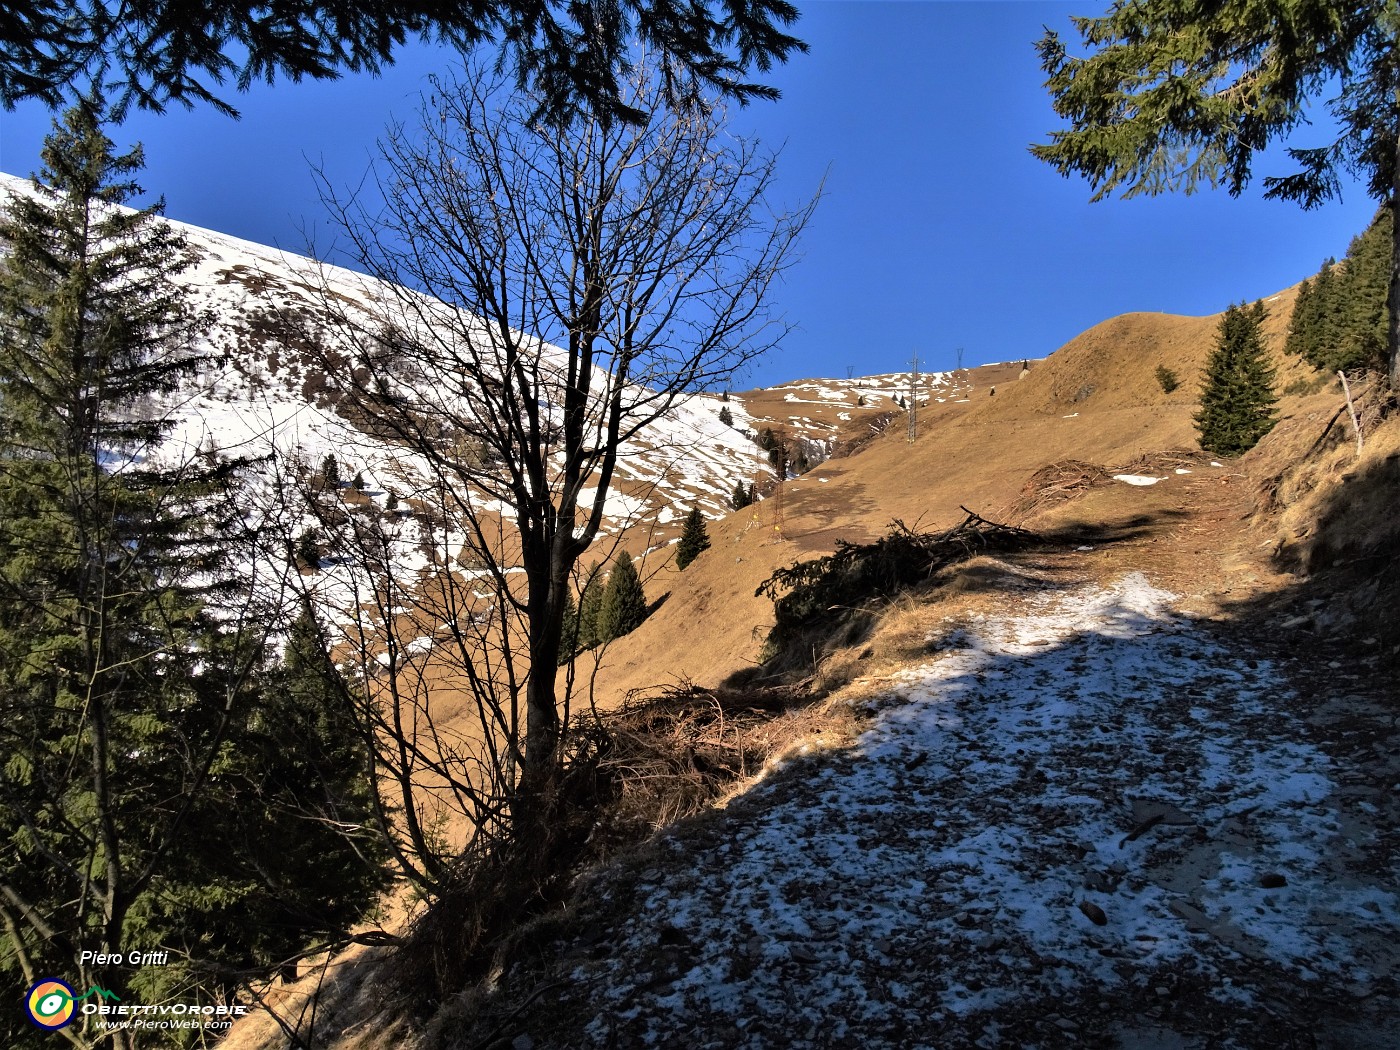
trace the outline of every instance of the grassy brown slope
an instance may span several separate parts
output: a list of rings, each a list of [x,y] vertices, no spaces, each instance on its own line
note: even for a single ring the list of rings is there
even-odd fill
[[[1211,350],[1218,319],[1139,313],[1111,319],[1083,333],[1018,379],[1019,363],[977,376],[967,401],[923,408],[918,441],[909,445],[904,415],[854,457],[829,461],[785,486],[782,540],[775,531],[778,504],[774,498],[711,525],[712,547],[683,573],[653,565],[648,594],[670,594],[664,605],[634,633],[612,645],[599,677],[599,700],[609,705],[629,691],[680,678],[708,685],[754,663],[771,617],[771,606],[752,592],[775,568],[833,550],[837,538],[866,543],[882,533],[893,518],[932,527],[952,525],[961,518],[960,505],[993,515],[1012,507],[1031,473],[1047,465],[1070,459],[1110,465],[1127,464],[1139,456],[1166,449],[1197,447],[1193,421],[1201,371]],[[1284,361],[1279,351],[1293,296],[1291,289],[1270,301],[1266,332],[1284,381],[1301,366]],[[1173,394],[1164,393],[1154,374],[1160,364],[1175,370],[1182,384]],[[1173,492],[1166,487],[1147,498],[1140,489],[1119,494],[1152,505],[1172,503]],[[1287,415],[1296,398],[1281,405]]]

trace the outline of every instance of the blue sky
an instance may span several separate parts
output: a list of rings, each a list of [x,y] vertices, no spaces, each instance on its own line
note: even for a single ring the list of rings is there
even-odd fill
[[[783,149],[780,197],[799,203],[826,176],[825,195],[802,244],[802,258],[774,294],[774,305],[798,327],[779,351],[752,369],[745,387],[791,379],[904,370],[916,352],[923,370],[952,368],[962,347],[964,365],[1043,356],[1100,320],[1137,309],[1207,315],[1240,300],[1264,297],[1305,277],[1364,227],[1376,207],[1358,184],[1346,183],[1343,201],[1306,214],[1293,205],[1262,200],[1260,177],[1285,171],[1286,159],[1266,158],[1256,166],[1256,184],[1236,200],[1221,191],[1089,204],[1086,184],[1063,178],[1026,151],[1058,126],[1032,46],[1046,24],[1072,38],[1068,15],[1099,13],[1109,0],[1074,3],[798,0],[804,16],[795,30],[812,48],[770,76],[785,98],[735,111],[734,126]],[[337,183],[354,182],[371,161],[375,140],[391,117],[411,118],[427,74],[450,66],[450,53],[415,46],[382,76],[260,86],[231,100],[244,114],[237,122],[205,108],[133,115],[113,136],[121,147],[142,140],[147,152],[146,187],[165,196],[170,217],[290,250],[303,250],[308,229],[324,244],[331,232],[317,198],[307,162],[321,163]],[[51,116],[40,106],[0,113],[0,169],[23,176],[34,171]],[[1317,130],[1298,133],[1296,144],[1321,144],[1323,114]]]

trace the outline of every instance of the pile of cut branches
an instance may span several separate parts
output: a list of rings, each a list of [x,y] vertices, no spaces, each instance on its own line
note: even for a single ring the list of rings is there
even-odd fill
[[[685,683],[646,697],[631,696],[620,710],[579,716],[563,740],[564,763],[544,805],[548,806],[547,834],[536,838],[509,837],[475,844],[458,858],[434,904],[414,921],[395,964],[393,985],[419,1008],[428,1007],[508,963],[515,940],[534,922],[567,905],[579,872],[603,863],[667,825],[700,812],[761,768],[770,757],[796,739],[833,727],[850,713],[818,711],[800,690],[784,688],[709,691]]]
[[[1180,469],[1195,470],[1210,463],[1214,457],[1210,454],[1199,450],[1183,449],[1166,449],[1141,455],[1121,466],[1110,470],[1110,474],[1151,474],[1161,471],[1167,471]]]
[[[1111,473],[1101,466],[1070,459],[1047,465],[1034,472],[1026,481],[1018,498],[1007,510],[1008,516],[1024,519],[1037,510],[1076,498],[1093,487],[1110,483]]]
[[[772,599],[777,619],[769,642],[780,647],[786,636],[840,612],[857,609],[875,600],[891,597],[900,591],[925,582],[943,568],[979,554],[1024,548],[1037,537],[1030,531],[990,521],[963,507],[967,517],[958,525],[941,533],[917,532],[898,519],[892,522],[891,531],[873,544],[857,544],[839,540],[833,554],[775,571],[754,593]]]
[[[707,690],[688,684],[669,688],[660,695],[638,699],[630,697],[622,710],[606,715],[602,721],[610,743],[598,766],[613,788],[613,799],[600,818],[593,845],[597,860],[663,826],[701,811],[740,781],[756,773],[771,756],[811,719],[804,694],[788,689]]]

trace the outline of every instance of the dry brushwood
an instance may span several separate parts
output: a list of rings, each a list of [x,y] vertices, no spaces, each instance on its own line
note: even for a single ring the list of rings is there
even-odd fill
[[[1020,496],[1008,509],[1008,516],[1024,518],[1039,509],[1076,498],[1092,488],[1109,483],[1112,475],[1103,467],[1075,460],[1064,460],[1041,468],[1031,475],[1022,488]]]
[[[793,690],[711,691],[683,684],[648,699],[630,698],[621,710],[604,718],[609,745],[599,764],[599,772],[612,787],[613,795],[594,834],[594,852],[605,854],[645,836],[659,827],[699,812],[741,780],[757,771],[787,736],[788,708],[802,700]]]
[[[1211,462],[1213,458],[1211,454],[1199,450],[1181,449],[1168,449],[1143,454],[1125,464],[1115,468],[1109,468],[1105,473],[1111,476],[1117,474],[1150,474],[1159,471],[1182,469],[1193,470]]]
[[[702,811],[759,768],[792,739],[824,724],[818,715],[800,708],[805,699],[795,690],[710,691],[684,684],[645,700],[630,697],[621,710],[578,718],[564,739],[565,762],[548,800],[550,836],[526,843],[515,837],[476,845],[457,859],[453,875],[435,901],[412,925],[395,971],[395,987],[421,1005],[460,989],[502,964],[521,928],[567,903],[575,875],[646,839],[659,828]]]
[[[891,531],[873,544],[856,544],[838,540],[836,553],[777,570],[754,592],[774,602],[776,622],[770,641],[781,642],[781,634],[807,626],[834,611],[852,609],[928,580],[934,573],[950,565],[982,553],[1001,552],[1022,548],[1036,537],[1030,531],[990,521],[963,507],[966,517],[958,526],[939,533],[918,533],[899,520],[892,522]]]

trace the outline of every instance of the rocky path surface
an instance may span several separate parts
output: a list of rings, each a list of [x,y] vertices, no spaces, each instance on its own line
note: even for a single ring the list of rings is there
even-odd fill
[[[1377,1047],[1398,1045],[1389,1028],[1400,1010],[1400,868],[1396,798],[1400,791],[1393,713],[1323,676],[1300,695],[1282,664],[1172,610],[1174,597],[1132,572],[1115,580],[1010,595],[995,614],[946,622],[930,640],[930,662],[900,672],[864,710],[865,731],[852,746],[800,754],[718,812],[667,834],[648,855],[598,876],[571,936],[549,946],[547,968],[503,975],[502,1000],[531,1001],[497,1028],[488,1045],[524,1047]]]

